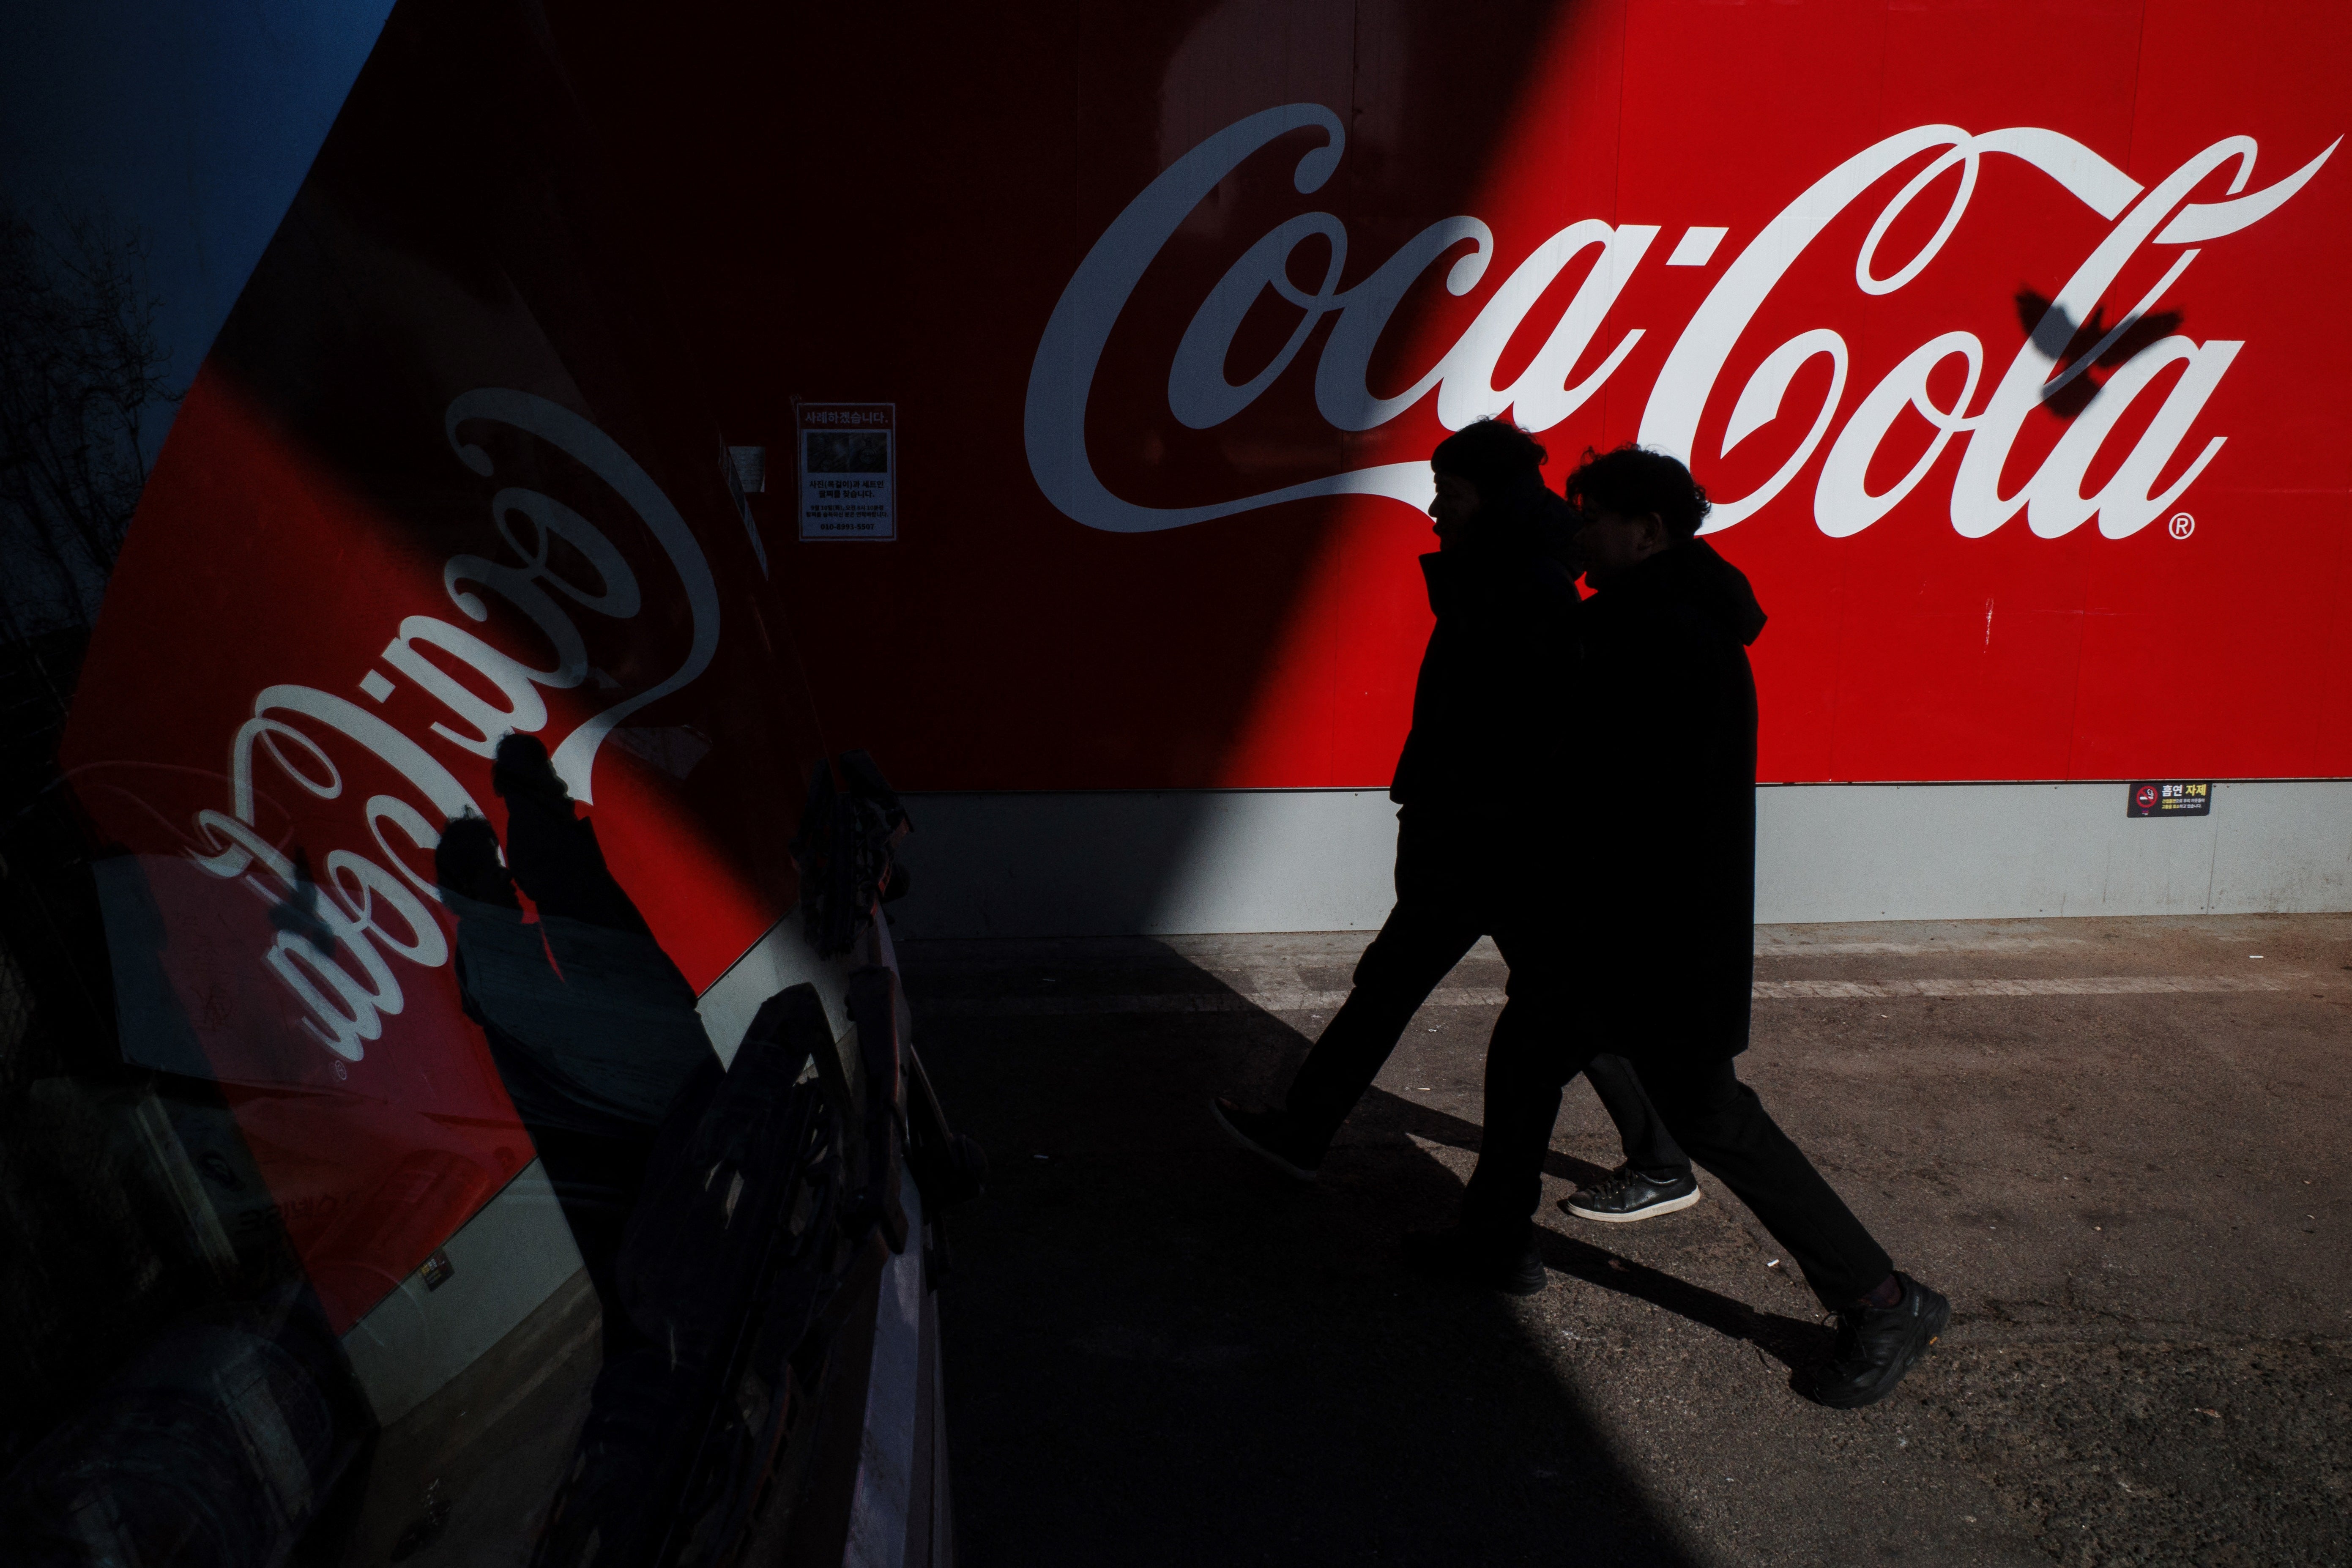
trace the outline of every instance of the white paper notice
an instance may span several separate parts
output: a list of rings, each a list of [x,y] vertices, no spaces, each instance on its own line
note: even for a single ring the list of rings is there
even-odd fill
[[[795,458],[800,480],[799,534],[802,541],[852,540],[889,542],[895,539],[895,404],[806,404],[795,407]]]

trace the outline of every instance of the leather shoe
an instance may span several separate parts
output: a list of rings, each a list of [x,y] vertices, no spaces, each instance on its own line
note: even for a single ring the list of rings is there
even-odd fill
[[[1559,1207],[1576,1217],[1606,1223],[1629,1223],[1684,1210],[1698,1202],[1701,1191],[1690,1169],[1663,1174],[1635,1170],[1629,1165],[1622,1165],[1605,1178],[1559,1202]]]
[[[1819,1404],[1834,1408],[1859,1408],[1884,1399],[1937,1341],[1950,1321],[1950,1303],[1941,1294],[1898,1272],[1904,1294],[1895,1306],[1881,1309],[1862,1305],[1839,1310],[1839,1333],[1830,1359],[1816,1372],[1811,1395]]]

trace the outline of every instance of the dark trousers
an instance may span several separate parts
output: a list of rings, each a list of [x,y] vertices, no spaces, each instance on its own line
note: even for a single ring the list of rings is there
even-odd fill
[[[1662,1055],[1643,1057],[1640,1072],[1652,1106],[1681,1145],[1748,1208],[1787,1251],[1825,1307],[1843,1307],[1873,1289],[1893,1271],[1889,1257],[1765,1110],[1752,1089],[1738,1079],[1732,1062],[1682,1059]],[[1464,1226],[1504,1237],[1522,1237],[1540,1194],[1540,1174],[1565,1081],[1587,1067],[1590,1048],[1499,1025],[1487,1066],[1484,1134],[1479,1163],[1463,1199]]]
[[[1662,1180],[1688,1174],[1692,1163],[1654,1106],[1633,1063],[1622,1055],[1603,1053],[1593,1056],[1582,1071],[1618,1129],[1626,1163],[1634,1170]]]
[[[640,1138],[606,1136],[541,1125],[527,1125],[542,1167],[552,1186],[596,1294],[603,1315],[603,1347],[606,1361],[649,1341],[636,1327],[623,1305],[618,1282],[618,1263],[626,1227],[639,1200],[655,1148],[654,1132],[649,1127]]]
[[[1400,835],[1396,906],[1355,970],[1349,996],[1320,1037],[1288,1089],[1285,1107],[1295,1126],[1326,1146],[1391,1054],[1413,1015],[1482,934],[1494,934],[1510,970],[1515,1028],[1534,1023],[1531,1008],[1561,1030],[1573,1026],[1551,1002],[1566,972],[1565,931],[1556,922],[1518,915],[1508,889],[1489,887],[1480,866],[1494,854],[1490,845],[1423,826],[1407,814]],[[1687,1172],[1689,1161],[1651,1104],[1632,1065],[1619,1056],[1594,1056],[1586,1073],[1620,1131],[1625,1160],[1635,1168],[1662,1175]]]

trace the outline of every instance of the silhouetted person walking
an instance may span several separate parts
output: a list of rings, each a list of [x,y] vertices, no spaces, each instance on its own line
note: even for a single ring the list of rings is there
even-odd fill
[[[1351,993],[1297,1074],[1281,1110],[1253,1110],[1222,1098],[1212,1108],[1227,1134],[1297,1178],[1312,1179],[1338,1129],[1391,1055],[1414,1012],[1483,933],[1493,935],[1511,968],[1511,1001],[1496,1031],[1570,1027],[1560,956],[1564,835],[1558,804],[1572,731],[1567,700],[1578,654],[1579,595],[1562,560],[1572,514],[1542,483],[1543,449],[1524,432],[1500,420],[1478,420],[1440,444],[1431,458],[1438,494],[1430,509],[1442,548],[1420,558],[1436,621],[1419,675],[1411,725],[1390,795],[1401,805],[1395,907],[1357,968]],[[1619,1060],[1594,1078],[1625,1139],[1625,1176],[1591,1197],[1615,1209],[1598,1217],[1624,1219],[1685,1206],[1697,1195],[1687,1161],[1647,1103],[1633,1070]],[[1539,1290],[1543,1279],[1520,1227],[1517,1241],[1477,1260],[1507,1289]]]
[[[580,816],[536,739],[509,734],[499,745],[492,784],[508,806],[506,860],[490,823],[470,816],[448,823],[436,853],[436,881],[457,921],[457,976],[465,1010],[483,1029],[502,1080],[555,1192],[601,1302],[607,1359],[645,1341],[623,1304],[617,1267],[624,1235],[642,1193],[663,1121],[698,1075],[714,1078],[719,1067],[696,1010],[696,995],[607,867],[591,825]],[[516,887],[531,897],[539,919],[526,921]]]
[[[1680,1143],[1757,1215],[1842,1322],[1836,1351],[1815,1382],[1815,1397],[1839,1407],[1870,1404],[1890,1392],[1948,1322],[1946,1299],[1904,1275],[1736,1075],[1732,1060],[1748,1047],[1752,984],[1757,702],[1746,650],[1765,622],[1746,579],[1695,535],[1710,505],[1682,463],[1631,446],[1584,461],[1564,486],[1581,520],[1577,541],[1595,595],[1587,602],[1580,705],[1591,776],[1604,783],[1610,805],[1585,847],[1594,894],[1579,990],[1593,1007],[1591,1033],[1498,1032],[1488,1059],[1485,1140],[1462,1205],[1464,1232],[1487,1237],[1528,1226],[1564,1083],[1584,1066],[1593,1037],[1626,1041],[1656,1110]]]

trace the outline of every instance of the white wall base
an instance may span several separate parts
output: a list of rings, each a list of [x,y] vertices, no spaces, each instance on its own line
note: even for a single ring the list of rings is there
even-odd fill
[[[849,1027],[845,979],[848,963],[819,959],[802,933],[802,910],[796,905],[700,994],[697,1007],[708,1037],[723,1066],[730,1066],[761,1005],[775,994],[804,981],[814,984],[825,1010],[831,1031],[837,1040]]]
[[[342,1342],[380,1424],[390,1426],[422,1404],[504,1337],[583,1267],[543,1167],[535,1159],[442,1246],[453,1271],[437,1290],[413,1273],[344,1334]]]
[[[2206,818],[2128,819],[2125,784],[1780,784],[1759,789],[1759,922],[2352,910],[2352,780],[2221,782]],[[1020,937],[1348,930],[1377,927],[1391,907],[1395,809],[1381,790],[923,794],[906,797],[918,831],[904,847],[913,888],[891,910],[901,937]]]

